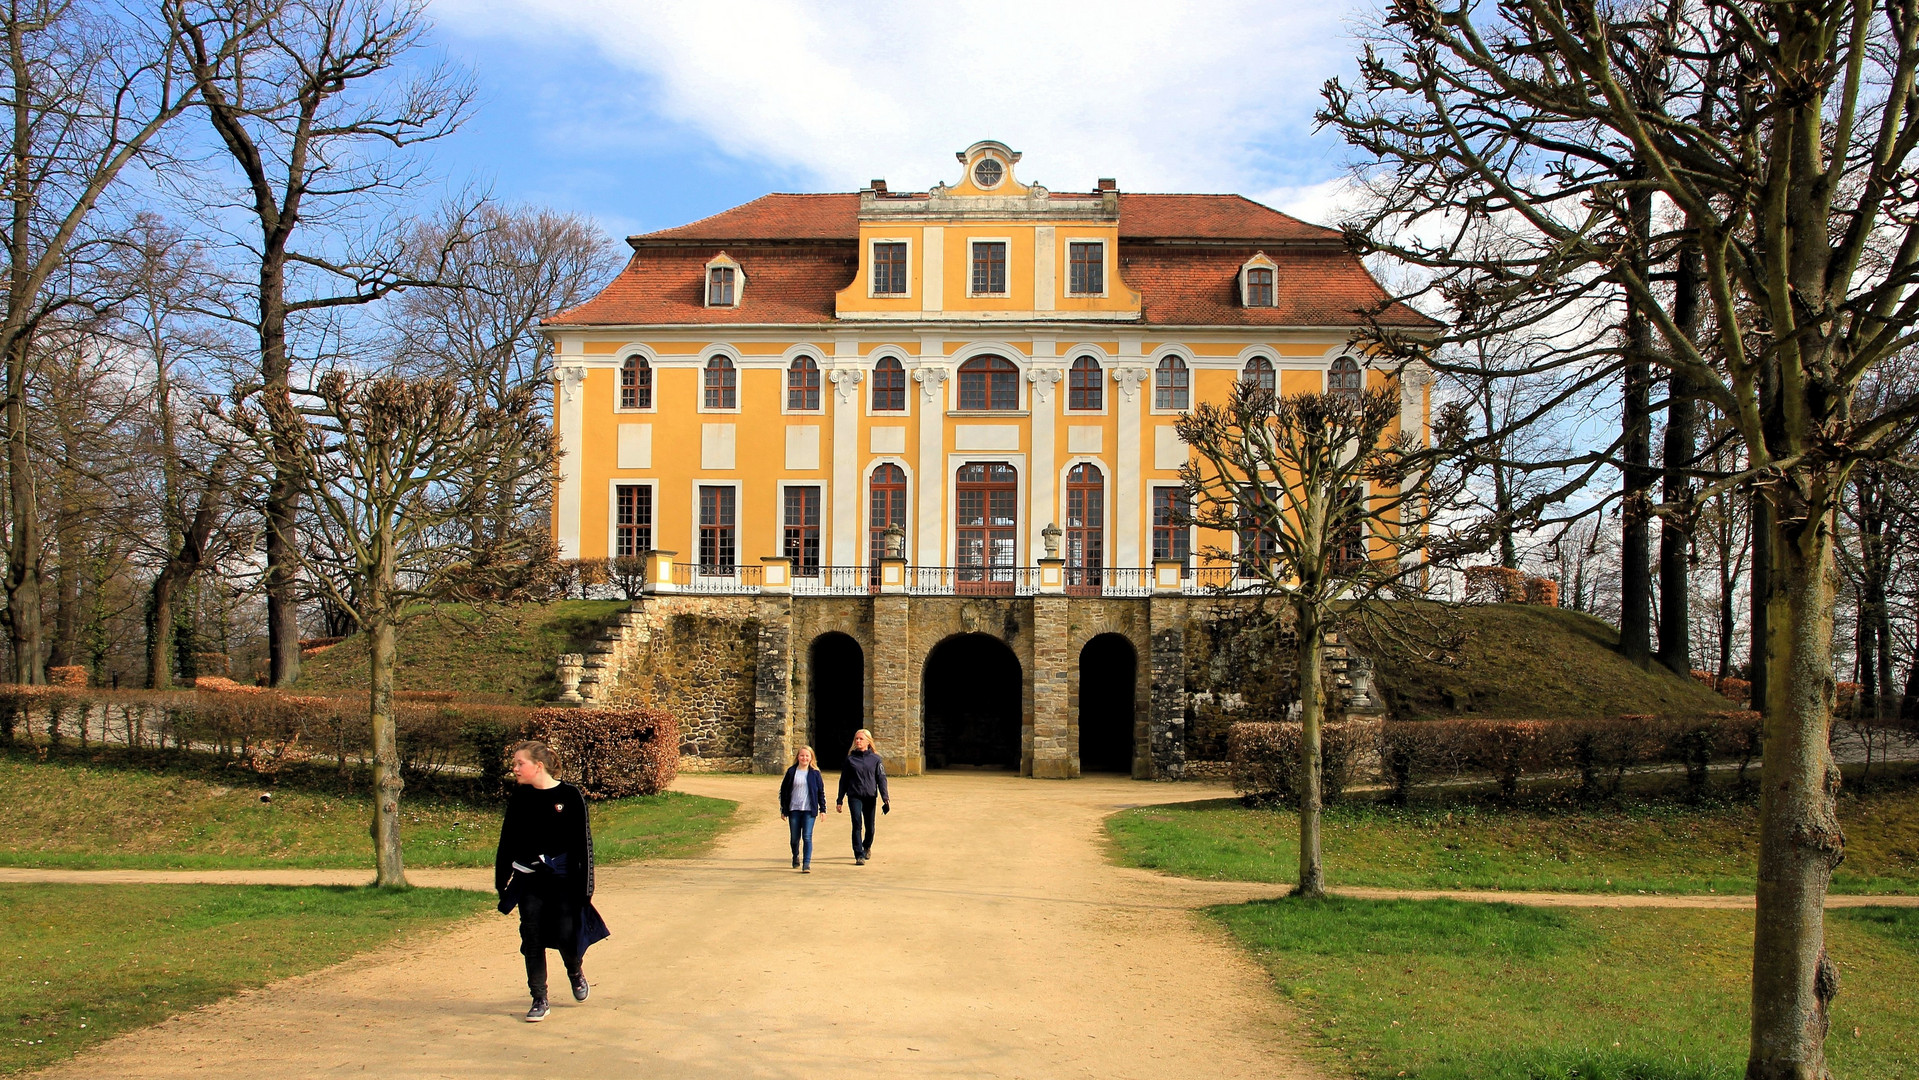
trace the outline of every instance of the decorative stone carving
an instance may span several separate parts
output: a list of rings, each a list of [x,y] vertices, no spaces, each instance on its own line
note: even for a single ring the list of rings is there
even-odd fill
[[[564,403],[571,404],[576,400],[585,377],[585,366],[577,364],[556,365],[554,375],[560,385]]]
[[[941,394],[943,385],[950,376],[950,371],[942,366],[922,365],[913,369],[913,379],[920,384],[927,403],[936,402]]]
[[[1032,367],[1027,370],[1026,379],[1033,387],[1034,396],[1039,403],[1048,403],[1051,399],[1052,388],[1064,379],[1065,373],[1064,368],[1054,367]]]
[[[1125,400],[1129,402],[1133,400],[1139,388],[1148,378],[1150,373],[1148,368],[1141,366],[1122,366],[1113,369],[1112,376],[1118,386]]]
[[[1046,559],[1055,560],[1059,558],[1060,544],[1062,531],[1054,522],[1049,522],[1047,526],[1040,531]]]
[[[585,655],[578,653],[567,653],[559,656],[557,664],[557,674],[562,690],[557,699],[562,702],[577,703],[584,701],[579,691],[585,665]]]
[[[851,402],[859,384],[863,381],[864,371],[858,368],[843,367],[830,370],[827,375],[836,388],[839,399],[843,404]]]

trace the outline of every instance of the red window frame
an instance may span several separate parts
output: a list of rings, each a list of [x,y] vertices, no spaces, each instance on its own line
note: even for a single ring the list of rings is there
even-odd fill
[[[1068,371],[1068,409],[1076,411],[1100,411],[1103,407],[1103,369],[1095,357],[1081,356],[1074,361]]]
[[[1003,356],[988,354],[971,358],[959,365],[959,411],[1013,411],[1018,409],[1018,367]]]
[[[1277,393],[1277,384],[1276,371],[1271,360],[1262,356],[1256,356],[1249,359],[1242,372],[1242,381],[1270,393]]]
[[[794,572],[797,576],[817,577],[820,571],[821,513],[821,488],[815,485],[793,485],[783,488],[783,515],[782,554],[793,562]]]
[[[1008,293],[1007,274],[1007,243],[1003,241],[976,241],[971,244],[972,278],[972,295],[1004,295]]]
[[[955,575],[957,591],[964,593],[1010,594],[1013,590],[1017,558],[1018,480],[1016,467],[1003,462],[969,462],[961,465],[956,476],[955,525]]]
[[[708,306],[725,307],[736,306],[736,280],[734,267],[717,266],[709,268],[707,299]]]
[[[652,407],[652,373],[650,365],[643,356],[630,356],[623,364],[620,373],[620,407],[624,409],[646,409]]]
[[[1069,241],[1069,293],[1073,295],[1096,296],[1104,292],[1103,272],[1104,268],[1104,243],[1097,241]]]
[[[1364,376],[1357,362],[1350,357],[1343,356],[1334,360],[1327,377],[1327,387],[1329,393],[1356,404],[1363,395]]]
[[[795,359],[789,367],[787,380],[788,388],[788,411],[819,411],[821,407],[821,373],[816,361],[811,356],[802,356]]]
[[[873,290],[876,295],[903,295],[908,293],[907,254],[908,244],[903,241],[875,241],[872,247],[873,267]]]
[[[1190,372],[1182,358],[1175,356],[1167,356],[1161,360],[1155,371],[1155,408],[1165,410],[1186,410],[1189,406]]]
[[[701,574],[712,576],[732,576],[737,572],[736,489],[730,485],[700,485],[699,490],[699,564]]]
[[[1251,307],[1272,307],[1276,306],[1275,293],[1274,272],[1272,268],[1255,267],[1246,269],[1246,306]]]
[[[652,531],[654,518],[653,511],[653,490],[651,485],[617,485],[615,491],[615,556],[621,558],[638,557],[653,548]]]
[[[905,472],[900,466],[883,462],[874,469],[869,482],[869,563],[871,584],[878,585],[879,564],[885,553],[885,533],[888,526],[896,524],[904,531],[907,518],[907,485]]]
[[[1176,559],[1181,562],[1181,577],[1191,576],[1191,531],[1189,522],[1190,512],[1184,487],[1156,485],[1153,489],[1152,556],[1154,560]]]
[[[1093,463],[1081,463],[1069,470],[1066,485],[1066,520],[1063,538],[1068,591],[1098,596],[1104,565],[1104,473]]]
[[[904,412],[906,408],[906,373],[898,358],[884,356],[876,363],[873,374],[872,397],[872,411]]]
[[[717,356],[709,360],[704,370],[704,400],[706,409],[737,409],[737,371],[731,360],[725,357]]]

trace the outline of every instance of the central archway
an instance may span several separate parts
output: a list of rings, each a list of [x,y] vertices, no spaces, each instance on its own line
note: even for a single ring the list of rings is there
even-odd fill
[[[837,769],[842,765],[854,733],[864,726],[864,701],[865,679],[863,650],[855,639],[845,633],[829,632],[814,639],[810,648],[809,714],[814,748],[822,770]]]
[[[923,675],[924,752],[927,768],[964,766],[1018,769],[1021,761],[1022,671],[1018,658],[1004,642],[984,633],[956,635],[939,643],[928,656]]]
[[[1078,703],[1079,753],[1082,773],[1113,772],[1131,774],[1134,768],[1135,742],[1135,685],[1137,666],[1136,649],[1126,637],[1116,632],[1096,635],[1082,649],[1079,662]]]

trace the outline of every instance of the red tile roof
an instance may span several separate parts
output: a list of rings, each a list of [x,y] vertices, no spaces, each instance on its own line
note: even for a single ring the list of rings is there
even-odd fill
[[[1387,295],[1341,243],[1337,230],[1314,226],[1237,195],[1121,194],[1120,198],[1121,279],[1142,293],[1144,323],[1181,325],[1353,326],[1384,302]],[[760,324],[827,323],[835,320],[835,295],[857,275],[858,193],[771,194],[690,224],[631,238],[636,252],[625,270],[593,299],[545,320],[545,325]],[[1238,304],[1238,267],[1257,249],[1277,262],[1278,307],[1249,309]],[[738,262],[747,280],[738,308],[708,308],[703,305],[704,264],[723,249]],[[1381,312],[1382,321],[1403,326],[1430,325],[1430,320],[1401,304]]]

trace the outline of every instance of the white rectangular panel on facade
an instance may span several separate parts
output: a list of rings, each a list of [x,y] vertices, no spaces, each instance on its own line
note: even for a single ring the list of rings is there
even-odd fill
[[[730,470],[735,468],[736,425],[732,423],[703,423],[702,428],[701,455],[701,468],[707,470]]]
[[[963,451],[1015,450],[1019,448],[1019,427],[1014,425],[957,425],[954,430],[955,450]]]
[[[790,471],[819,469],[820,456],[820,425],[799,425],[786,428],[785,468]]]
[[[652,423],[636,424],[619,424],[618,432],[617,467],[621,469],[651,469]]]
[[[1069,453],[1080,454],[1097,454],[1103,452],[1103,428],[1098,426],[1076,426],[1068,426],[1067,439],[1067,449]]]
[[[1176,429],[1171,425],[1162,425],[1155,428],[1154,467],[1160,470],[1169,470],[1181,468],[1186,463],[1188,456],[1188,446],[1178,437]]]
[[[875,454],[898,454],[906,452],[906,428],[902,426],[877,426],[870,429],[869,438],[869,451]]]

